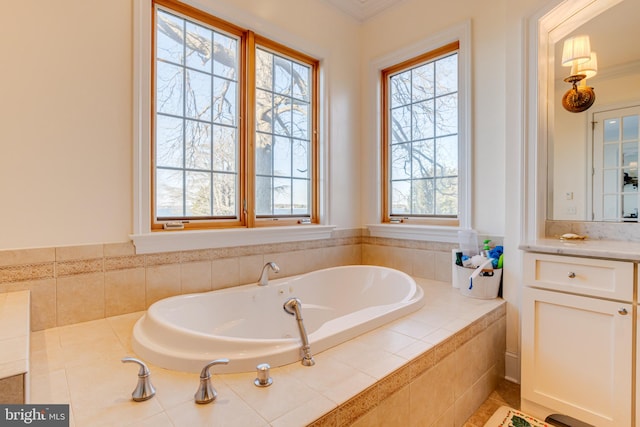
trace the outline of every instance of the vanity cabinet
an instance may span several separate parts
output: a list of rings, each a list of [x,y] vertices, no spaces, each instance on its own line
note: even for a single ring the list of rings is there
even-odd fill
[[[626,262],[535,253],[524,253],[524,282],[522,305],[522,410],[544,420],[549,414],[563,414],[598,427],[632,426],[634,355],[634,263]]]

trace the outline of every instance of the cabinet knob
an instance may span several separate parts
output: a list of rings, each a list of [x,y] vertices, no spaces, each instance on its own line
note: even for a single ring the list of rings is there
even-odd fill
[[[575,272],[568,272],[568,277],[571,278],[575,278],[576,276]]]
[[[627,315],[628,313],[627,309],[623,307],[618,310],[618,313],[621,315]]]

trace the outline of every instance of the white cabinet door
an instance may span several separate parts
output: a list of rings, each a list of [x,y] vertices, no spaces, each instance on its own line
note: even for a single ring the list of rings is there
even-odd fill
[[[523,291],[522,324],[522,398],[551,409],[552,413],[564,414],[598,427],[618,427],[631,425],[632,383],[633,307],[629,304],[525,287]]]

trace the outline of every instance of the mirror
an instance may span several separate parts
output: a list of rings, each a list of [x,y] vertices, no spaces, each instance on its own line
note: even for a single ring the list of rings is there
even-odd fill
[[[638,172],[640,97],[640,26],[637,19],[640,14],[640,0],[622,0],[587,19],[577,17],[579,12],[550,31],[548,43],[547,82],[547,220],[637,222],[639,209]],[[597,75],[586,80],[586,85],[595,88],[595,103],[586,111],[575,114],[562,108],[561,98],[573,86],[563,80],[571,74],[571,67],[562,67],[561,62],[564,39],[581,34],[589,35],[592,51],[597,53]]]

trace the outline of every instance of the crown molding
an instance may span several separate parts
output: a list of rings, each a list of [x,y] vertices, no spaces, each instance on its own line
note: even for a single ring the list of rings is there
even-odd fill
[[[341,10],[361,22],[363,22],[390,7],[400,3],[405,0],[323,0],[325,1]]]

